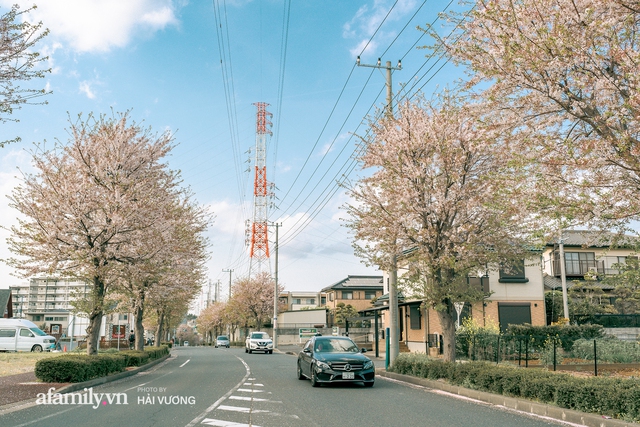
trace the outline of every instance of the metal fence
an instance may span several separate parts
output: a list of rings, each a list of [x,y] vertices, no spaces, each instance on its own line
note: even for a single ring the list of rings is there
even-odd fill
[[[569,370],[590,372],[598,376],[598,370],[640,369],[640,342],[632,342],[609,338],[592,339],[578,338],[574,336],[536,336],[489,334],[478,334],[456,338],[456,352],[459,359],[488,361],[496,363],[509,363],[524,367],[546,367],[553,370]]]

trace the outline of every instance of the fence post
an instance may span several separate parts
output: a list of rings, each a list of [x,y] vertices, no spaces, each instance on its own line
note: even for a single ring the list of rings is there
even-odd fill
[[[597,361],[597,348],[596,341],[594,338],[594,376],[598,376]]]
[[[500,352],[500,336],[498,333],[497,342],[496,359],[496,364],[500,363],[499,362]]]
[[[525,350],[525,367],[529,368],[528,367],[528,356],[529,340],[526,341]]]
[[[556,337],[554,337],[553,342],[553,371],[556,371],[557,363],[556,353],[557,349],[557,342]]]
[[[521,366],[521,362],[522,344],[522,340],[523,339],[519,338],[519,342],[518,357],[518,366]]]

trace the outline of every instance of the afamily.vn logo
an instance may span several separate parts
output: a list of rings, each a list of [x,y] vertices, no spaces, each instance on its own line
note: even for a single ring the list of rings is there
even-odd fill
[[[53,393],[56,387],[51,387],[46,394],[41,392],[37,394],[36,404],[47,405],[91,405],[94,409],[98,408],[101,404],[104,406],[113,404],[122,405],[128,405],[127,393],[94,393],[92,388],[84,388],[84,392],[66,393]]]

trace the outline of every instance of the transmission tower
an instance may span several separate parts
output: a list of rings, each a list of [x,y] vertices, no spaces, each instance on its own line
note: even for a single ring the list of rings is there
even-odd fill
[[[270,120],[272,114],[265,109],[269,104],[262,102],[252,104],[257,107],[256,122],[255,172],[254,185],[254,207],[252,224],[249,232],[250,236],[250,275],[254,276],[263,271],[269,270],[268,217],[267,210],[270,193],[266,170],[266,143],[267,135],[272,135],[271,128],[272,124]]]

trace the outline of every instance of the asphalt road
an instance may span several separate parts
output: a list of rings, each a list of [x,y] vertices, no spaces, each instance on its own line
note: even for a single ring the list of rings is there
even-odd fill
[[[51,427],[84,426],[129,426],[142,427],[171,426],[210,426],[231,427],[254,426],[270,427],[307,426],[329,427],[336,426],[456,426],[525,427],[563,425],[553,421],[533,418],[514,412],[450,396],[441,392],[418,387],[378,377],[373,388],[364,388],[361,384],[330,385],[312,389],[309,380],[298,380],[296,376],[296,357],[288,354],[247,354],[241,349],[231,348],[192,347],[175,349],[171,358],[150,370],[125,379],[93,388],[75,396],[76,403],[71,403],[71,396],[66,398],[55,395],[55,391],[40,397],[40,404],[0,416],[0,426],[44,426]]]

